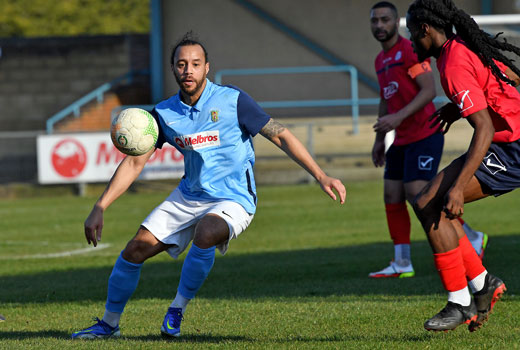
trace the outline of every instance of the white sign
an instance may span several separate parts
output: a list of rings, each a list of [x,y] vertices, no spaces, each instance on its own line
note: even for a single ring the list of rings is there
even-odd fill
[[[50,135],[39,135],[37,141],[38,177],[39,183],[44,184],[73,183],[104,182],[109,180],[125,155],[119,151],[113,145],[109,133],[66,134]],[[183,155],[170,144],[164,144],[163,148],[156,150],[141,173],[139,179],[147,180],[152,179],[181,178],[184,173]]]

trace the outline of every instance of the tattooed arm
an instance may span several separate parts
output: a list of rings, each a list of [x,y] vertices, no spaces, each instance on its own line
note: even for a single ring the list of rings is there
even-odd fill
[[[280,123],[271,118],[265,126],[260,130],[260,134],[268,139],[273,142],[272,138],[287,129]]]
[[[345,203],[346,191],[344,186],[340,180],[327,176],[311,156],[304,146],[291,132],[278,122],[272,119],[270,119],[268,123],[260,130],[260,134],[275,144],[304,169],[308,172],[319,182],[321,187],[332,199],[336,200],[336,196],[333,190],[335,190],[339,195],[341,204]]]

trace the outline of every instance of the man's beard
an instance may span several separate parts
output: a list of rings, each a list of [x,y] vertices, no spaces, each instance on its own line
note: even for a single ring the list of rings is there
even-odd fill
[[[380,39],[375,35],[377,35],[377,31],[374,35],[375,38],[380,42],[385,42],[390,40],[396,33],[396,29],[394,28],[391,32],[382,31],[386,33],[386,36],[381,39]]]
[[[200,81],[192,78],[193,83],[194,81],[194,86],[191,87],[190,90],[186,89],[183,85],[183,81],[176,75],[178,74],[174,74],[175,78],[176,81],[180,88],[186,95],[191,96],[195,95],[200,89],[205,78],[204,76]]]

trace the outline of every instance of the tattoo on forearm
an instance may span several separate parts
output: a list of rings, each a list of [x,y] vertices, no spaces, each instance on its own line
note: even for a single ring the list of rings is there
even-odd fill
[[[270,119],[268,123],[260,130],[260,134],[265,137],[270,139],[275,136],[279,134],[285,130],[285,128],[282,124],[278,122],[273,119]]]

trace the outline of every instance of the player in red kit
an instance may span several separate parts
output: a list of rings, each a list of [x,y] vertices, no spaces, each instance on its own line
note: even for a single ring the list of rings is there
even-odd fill
[[[389,266],[379,271],[370,273],[369,277],[377,278],[386,277],[411,277],[415,275],[411,259],[410,243],[411,225],[406,200],[411,202],[423,187],[436,175],[442,154],[444,139],[443,134],[434,129],[429,118],[436,110],[431,100],[435,97],[435,84],[429,61],[419,62],[409,41],[398,34],[399,20],[396,7],[391,2],[383,1],[375,4],[370,12],[371,29],[374,36],[381,44],[383,50],[376,56],[375,65],[380,89],[381,101],[379,107],[379,118],[374,127],[376,134],[372,155],[375,167],[385,165],[384,182],[384,202],[389,232],[394,244],[394,257]],[[473,231],[468,225],[464,225],[470,239],[479,255],[483,255],[484,249],[487,242],[487,236],[480,232]],[[395,139],[385,155],[385,135],[395,129]]]
[[[453,122],[462,117],[468,121],[474,130],[467,152],[444,169],[423,189],[414,202],[414,209],[427,235],[434,254],[434,260],[442,282],[448,293],[448,303],[440,312],[424,323],[426,330],[451,330],[464,323],[468,323],[470,332],[476,329],[486,320],[495,303],[506,290],[505,284],[497,277],[489,274],[467,240],[457,218],[464,214],[464,203],[481,199],[490,195],[498,196],[520,187],[520,95],[514,86],[518,84],[520,71],[501,51],[509,51],[520,56],[520,49],[483,32],[469,15],[455,6],[451,0],[416,0],[410,6],[407,16],[407,24],[419,61],[432,56],[436,57],[442,86],[451,103],[439,110],[436,117],[445,133]],[[452,33],[452,26],[456,28],[457,36]]]

